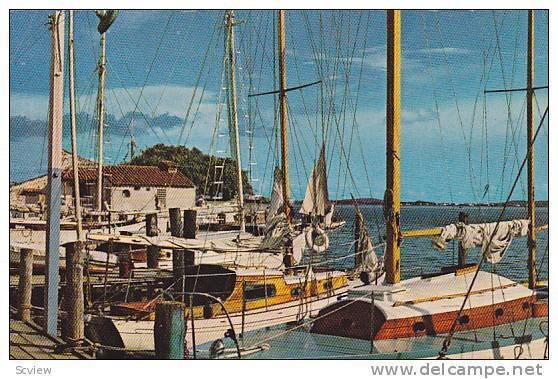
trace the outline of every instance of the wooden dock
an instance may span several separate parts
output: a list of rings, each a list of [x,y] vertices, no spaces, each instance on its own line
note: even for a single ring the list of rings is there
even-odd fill
[[[17,320],[13,311],[10,311],[10,359],[24,360],[39,359],[54,359],[58,360],[65,359],[91,359],[87,355],[75,352],[71,353],[61,353],[55,352],[55,346],[63,342],[45,334],[41,328],[34,323]]]

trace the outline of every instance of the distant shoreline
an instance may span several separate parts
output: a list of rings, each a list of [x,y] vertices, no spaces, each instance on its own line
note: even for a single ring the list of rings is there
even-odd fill
[[[488,203],[460,203],[440,202],[442,203],[418,200],[416,201],[402,201],[401,206],[437,206],[460,207],[503,207],[506,203],[502,202]],[[335,203],[341,205],[351,205],[355,202],[359,205],[383,205],[383,201],[381,199],[371,198],[361,198],[357,199],[346,199],[336,200]],[[507,203],[507,207],[527,207],[527,201],[521,200],[513,200]],[[549,200],[538,200],[534,202],[536,207],[549,207]]]

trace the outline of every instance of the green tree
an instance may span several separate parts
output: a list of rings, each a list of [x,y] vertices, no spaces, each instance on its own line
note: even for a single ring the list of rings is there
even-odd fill
[[[209,196],[215,195],[215,189],[212,185],[214,172],[214,165],[222,163],[222,158],[218,158],[204,153],[195,147],[191,149],[181,146],[171,146],[163,144],[157,144],[143,151],[131,160],[130,164],[139,165],[158,166],[162,161],[167,160],[176,164],[179,171],[195,183],[198,193]],[[228,200],[232,199],[237,195],[236,180],[236,165],[235,160],[226,157],[225,162],[225,169],[223,175],[223,199]],[[247,174],[243,170],[243,187],[245,195],[253,193],[253,189],[247,179]]]

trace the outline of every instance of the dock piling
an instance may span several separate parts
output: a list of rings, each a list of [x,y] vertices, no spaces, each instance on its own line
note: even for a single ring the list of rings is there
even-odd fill
[[[157,359],[184,359],[185,320],[184,313],[185,307],[183,303],[166,301],[157,304],[155,311],[154,336],[155,350]]]
[[[18,292],[18,316],[21,321],[31,321],[31,307],[32,287],[33,265],[33,250],[28,248],[22,248],[20,252],[19,277]]]
[[[184,210],[183,217],[184,220],[183,225],[183,238],[194,239],[196,238],[197,226],[196,222],[197,218],[197,210]]]
[[[84,338],[84,307],[83,276],[82,247],[81,241],[76,241],[66,245],[66,278],[65,295],[66,299],[65,304],[68,317],[67,322],[67,339],[74,344],[79,344]]]

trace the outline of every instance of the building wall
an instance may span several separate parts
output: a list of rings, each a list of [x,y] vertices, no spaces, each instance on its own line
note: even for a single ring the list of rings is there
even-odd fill
[[[192,208],[195,204],[196,193],[195,188],[171,188],[149,187],[142,186],[140,187],[133,187],[127,186],[125,187],[113,187],[111,190],[111,209],[115,211],[143,211],[159,209],[166,209],[176,207],[185,209]],[[161,195],[166,192],[166,196],[160,198],[156,201],[157,194]]]

